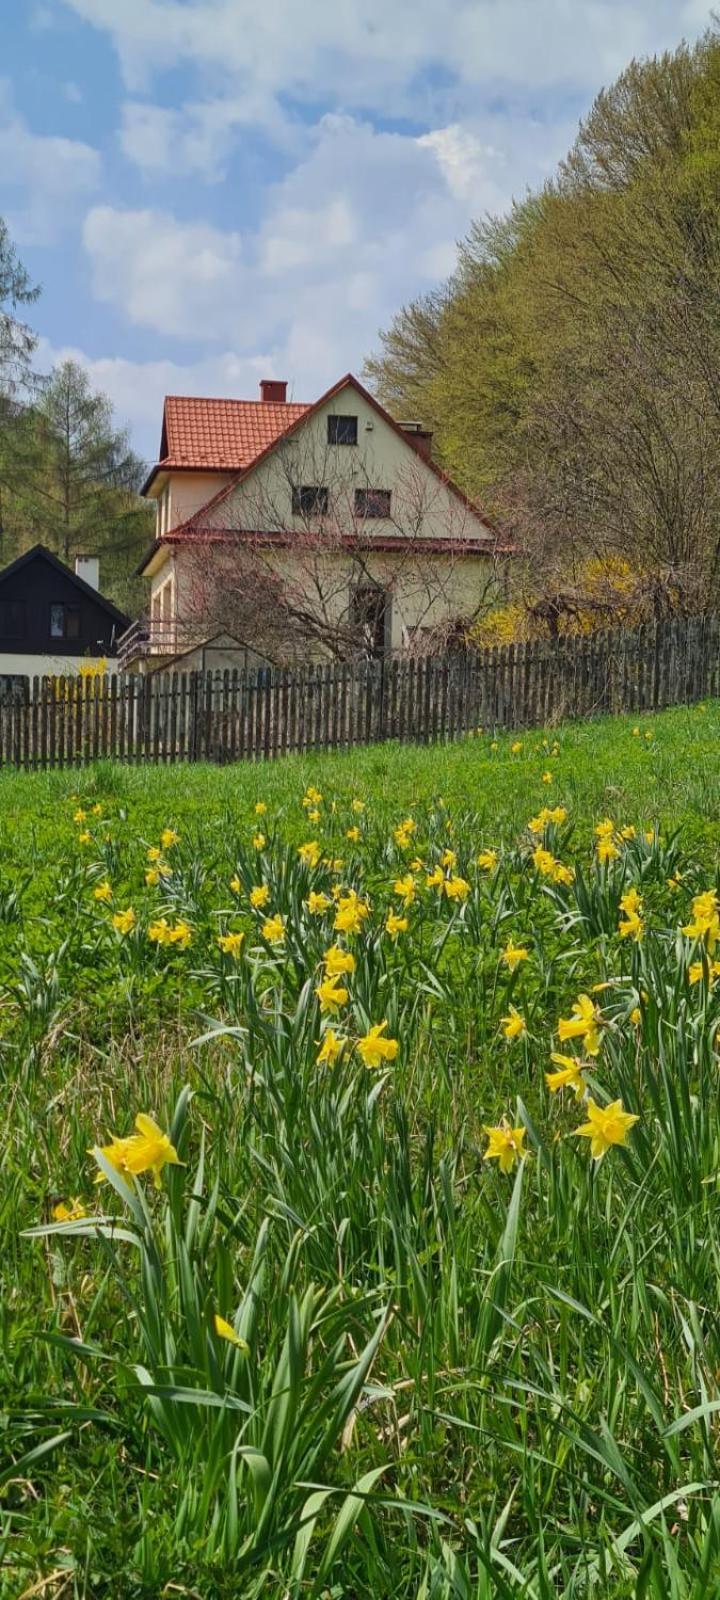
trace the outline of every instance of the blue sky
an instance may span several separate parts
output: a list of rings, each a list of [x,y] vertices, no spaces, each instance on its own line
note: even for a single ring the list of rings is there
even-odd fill
[[[445,278],[472,217],[500,209],[551,173],[594,94],[631,59],[697,37],[711,19],[703,0],[133,0],[5,0],[0,27],[0,211],[43,295],[32,311],[42,368],[71,353],[110,396],[142,456],[156,455],[164,392],[255,396],[260,376],[287,377],[295,399],[311,399],[347,369],[358,370],[397,307]]]

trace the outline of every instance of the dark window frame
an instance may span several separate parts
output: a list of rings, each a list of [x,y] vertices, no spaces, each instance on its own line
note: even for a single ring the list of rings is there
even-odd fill
[[[81,611],[80,606],[64,602],[51,602],[49,609],[49,636],[50,640],[76,642],[80,640],[81,634]],[[61,612],[61,631],[57,631],[53,624],[53,613]]]
[[[390,519],[392,514],[392,493],[390,489],[367,487],[360,487],[355,489],[354,498],[355,515],[363,519]]]
[[[358,441],[358,416],[353,414],[329,414],[327,420],[327,444],[347,447],[357,446]]]
[[[379,659],[387,655],[391,648],[392,594],[380,584],[364,580],[353,585],[350,595],[350,620],[352,628],[373,630],[374,637],[365,641],[364,652],[370,659]],[[371,599],[375,609],[375,618],[357,615],[362,603],[366,612]]]
[[[327,515],[329,507],[329,491],[327,487],[322,485],[294,485],[292,489],[292,509],[293,515],[313,516],[322,516]]]
[[[0,598],[0,641],[11,641],[26,638],[27,634],[26,602],[22,600]],[[8,624],[3,624],[6,616],[10,619]]]

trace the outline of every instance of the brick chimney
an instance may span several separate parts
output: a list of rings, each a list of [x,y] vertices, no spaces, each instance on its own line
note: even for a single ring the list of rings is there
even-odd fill
[[[287,382],[280,380],[269,380],[265,379],[260,381],[260,396],[262,402],[271,403],[286,403],[287,387]]]
[[[399,425],[402,431],[409,436],[420,453],[429,459],[431,455],[433,432],[424,428],[420,422],[401,422]]]

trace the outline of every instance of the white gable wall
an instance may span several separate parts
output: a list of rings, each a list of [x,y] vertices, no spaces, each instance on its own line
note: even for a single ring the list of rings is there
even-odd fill
[[[491,530],[447,487],[418,452],[350,385],[306,420],[271,452],[223,502],[199,518],[199,525],[264,532],[304,530],[310,520],[292,512],[292,486],[327,486],[330,499],[329,523],[340,533],[363,533],[366,538],[403,537],[463,540],[492,539]],[[355,490],[369,488],[391,490],[391,518],[358,520],[354,503]],[[358,446],[332,445],[327,442],[327,419],[329,414],[358,416]]]

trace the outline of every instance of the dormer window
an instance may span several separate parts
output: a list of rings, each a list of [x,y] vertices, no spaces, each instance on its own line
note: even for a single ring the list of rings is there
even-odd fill
[[[329,415],[328,420],[328,444],[335,445],[347,445],[352,446],[357,445],[358,427],[358,419],[356,415]]]
[[[329,502],[329,492],[326,486],[295,486],[292,490],[292,510],[294,515],[315,516],[327,515]]]

